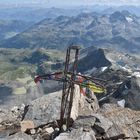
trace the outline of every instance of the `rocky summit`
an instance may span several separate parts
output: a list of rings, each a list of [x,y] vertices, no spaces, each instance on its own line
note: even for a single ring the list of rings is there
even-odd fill
[[[1,92],[6,93],[5,89],[10,92],[16,93],[17,91],[19,94],[19,88],[24,87],[26,93],[18,95],[10,95],[7,97],[9,100],[1,105],[0,114],[0,139],[5,140],[21,140],[19,139],[28,140],[97,140],[134,140],[132,139],[140,140],[140,107],[139,103],[140,99],[140,74],[139,69],[140,67],[139,58],[132,55],[126,53],[122,53],[114,50],[108,49],[100,49],[93,47],[90,48],[82,49],[80,53],[78,67],[78,71],[81,71],[83,74],[98,78],[103,80],[103,84],[106,88],[106,92],[102,94],[98,94],[96,93],[92,94],[92,98],[81,94],[81,91],[78,85],[75,85],[74,90],[74,95],[70,117],[70,128],[67,130],[65,118],[64,121],[61,132],[59,127],[60,123],[60,113],[62,94],[62,83],[57,89],[56,84],[54,84],[49,81],[36,84],[32,81],[32,77],[24,78],[19,78],[15,81],[10,81],[3,84],[1,82]],[[35,50],[33,54],[37,54],[42,54],[40,50]],[[48,86],[43,89],[43,85],[47,84]],[[32,60],[32,55],[27,60]],[[40,57],[41,61],[45,57]],[[49,87],[53,88],[53,90],[48,88]],[[20,91],[24,92],[23,88]],[[46,94],[42,91],[45,90]],[[16,91],[11,89],[17,89]],[[42,50],[45,52],[45,49]],[[49,90],[50,92],[46,91]]]
[[[140,138],[140,111],[136,111],[129,108],[122,107],[117,104],[105,103],[100,107],[97,99],[95,95],[93,95],[93,101],[91,102],[88,101],[86,96],[80,93],[79,86],[75,86],[74,98],[73,103],[71,115],[71,126],[68,132],[63,124],[63,133],[59,133],[59,126],[58,126],[60,115],[61,91],[49,94],[30,102],[29,106],[16,106],[11,109],[7,110],[0,109],[0,139],[6,140],[17,140],[15,139],[32,140],[34,139],[39,140],[53,140],[51,139],[60,140],[112,140],[123,139],[121,140],[127,139],[131,140]]]

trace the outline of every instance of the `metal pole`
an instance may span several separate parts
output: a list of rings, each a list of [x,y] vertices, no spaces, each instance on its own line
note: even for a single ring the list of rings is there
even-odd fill
[[[68,94],[66,90],[67,90],[67,83],[66,78],[69,67],[70,55],[70,49],[69,48],[67,49],[66,58],[65,64],[64,75],[63,89],[62,94],[61,106],[60,117],[60,131],[62,131],[62,127],[64,122],[65,108],[65,104],[66,100],[64,99],[66,99],[66,95]]]
[[[71,87],[70,98],[68,109],[68,112],[66,120],[67,130],[70,126],[70,122],[71,112],[73,101],[74,92],[75,88],[74,87],[74,83],[72,82],[70,84]],[[74,80],[76,79],[77,67],[78,60],[79,48],[78,47],[74,48],[76,49],[75,58],[75,60],[73,66],[73,70],[72,74],[73,72],[71,79],[71,81],[76,81]]]

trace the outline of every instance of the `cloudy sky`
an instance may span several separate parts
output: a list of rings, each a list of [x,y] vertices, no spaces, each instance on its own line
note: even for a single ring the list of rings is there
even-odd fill
[[[32,4],[42,4],[40,3],[47,5],[53,6],[64,5],[83,5],[98,4],[103,4],[112,5],[110,4],[117,5],[140,5],[140,0],[0,0],[0,4],[27,4],[25,3]]]

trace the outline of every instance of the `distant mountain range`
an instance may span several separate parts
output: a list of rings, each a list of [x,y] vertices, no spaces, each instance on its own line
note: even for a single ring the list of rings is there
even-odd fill
[[[25,31],[7,40],[2,41],[0,44],[1,47],[12,48],[27,48],[42,47],[54,49],[62,49],[66,48],[69,44],[73,44],[72,43],[81,45],[85,47],[94,46],[99,47],[116,48],[122,51],[137,52],[140,50],[140,18],[135,15],[134,15],[127,11],[123,11],[121,12],[117,11],[111,14],[103,14],[105,15],[94,13],[82,13],[77,16],[70,17],[66,16],[60,16],[56,18],[52,19],[46,19],[32,26],[32,27]]]
[[[33,22],[28,22],[20,20],[0,20],[0,40],[7,39],[12,37],[19,33],[20,33],[25,30],[28,29],[32,24],[33,26]]]
[[[140,16],[140,6],[135,6],[127,5],[123,5],[125,6],[116,7],[118,6],[114,7],[116,6],[108,7],[104,8],[104,10],[102,10],[102,13],[108,14],[106,13],[110,14],[116,11],[121,11],[126,10],[133,14],[138,15],[136,16]]]
[[[54,8],[46,8],[42,7],[44,8],[36,7],[10,7],[6,8],[1,8],[0,11],[0,19],[7,20],[22,20],[27,21],[38,22],[44,19],[55,18],[61,15],[68,16],[74,16],[82,12],[83,10],[81,8],[75,9],[77,8],[68,9],[58,8],[52,7]]]
[[[99,5],[83,6],[67,7],[59,8],[51,7],[53,8],[48,8],[44,6],[38,5],[39,6],[31,5],[11,5],[5,4],[7,5],[0,5],[0,19],[7,20],[23,20],[27,21],[38,22],[46,18],[55,18],[61,15],[66,16],[75,16],[79,14],[84,12],[88,13],[95,12],[102,14],[111,14],[116,11],[121,11],[126,10],[135,15],[140,16],[140,6],[130,6],[126,5],[122,6],[117,6]]]

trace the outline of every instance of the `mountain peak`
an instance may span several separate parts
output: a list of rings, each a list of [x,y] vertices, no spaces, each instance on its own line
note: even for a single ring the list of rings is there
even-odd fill
[[[118,21],[125,22],[127,21],[124,14],[119,11],[118,11],[114,12],[114,13],[110,15],[110,22],[114,22],[113,23]]]
[[[125,16],[131,16],[132,15],[129,11],[125,10],[121,11],[121,13]]]

